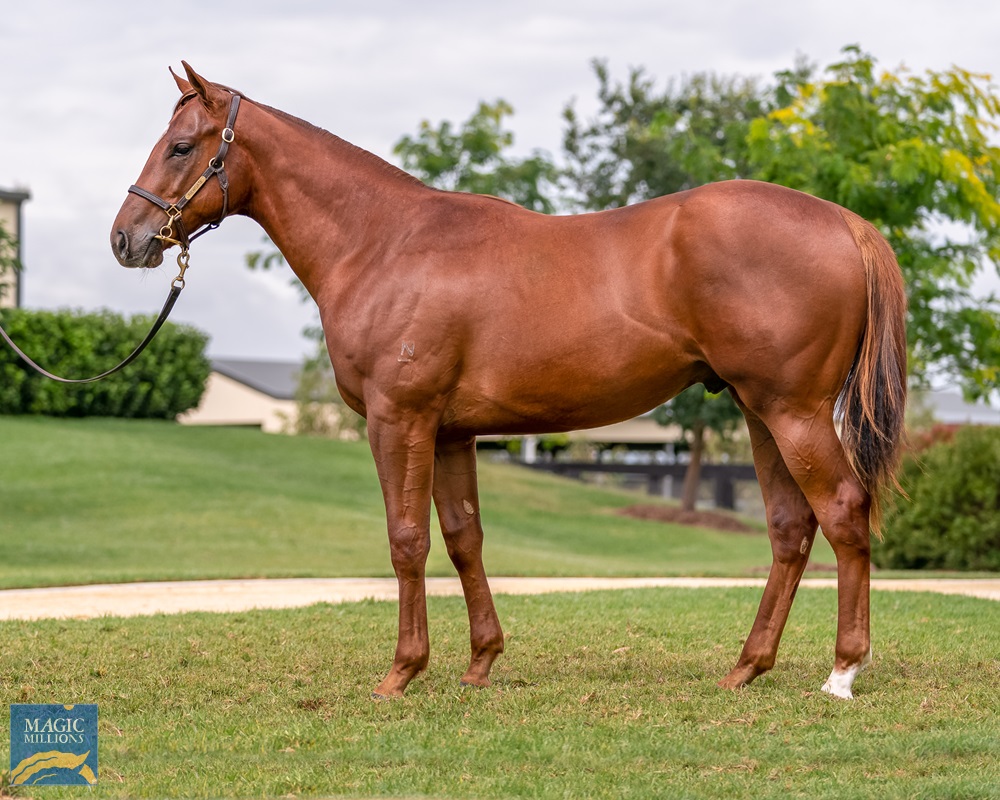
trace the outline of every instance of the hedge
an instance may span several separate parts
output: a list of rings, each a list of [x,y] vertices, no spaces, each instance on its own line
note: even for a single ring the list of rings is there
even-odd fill
[[[199,404],[211,366],[205,354],[208,336],[192,327],[166,323],[138,360],[117,374],[96,383],[73,385],[61,384],[37,374],[0,341],[0,414],[35,414],[70,417],[92,416],[171,419]],[[112,312],[42,311],[10,309],[0,312],[0,322],[20,348],[49,371],[67,378],[87,377],[101,373],[123,360],[140,343],[156,317],[139,315],[128,319]]]
[[[885,517],[885,541],[873,547],[873,563],[884,568],[999,571],[1000,567],[1000,428],[971,426],[959,429],[949,441],[941,441],[905,459],[900,481],[909,498],[897,498]]]

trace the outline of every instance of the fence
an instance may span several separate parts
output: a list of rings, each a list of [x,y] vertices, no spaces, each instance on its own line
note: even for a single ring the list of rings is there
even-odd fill
[[[533,463],[524,463],[526,467],[571,478],[582,479],[584,473],[602,473],[645,477],[648,494],[657,496],[676,495],[675,491],[666,491],[668,479],[672,488],[679,489],[687,469],[687,464],[636,464],[614,463],[541,461]],[[714,486],[714,501],[717,508],[734,509],[736,497],[735,485],[737,481],[756,481],[756,473],[752,464],[702,464],[701,469],[701,481],[711,481]]]

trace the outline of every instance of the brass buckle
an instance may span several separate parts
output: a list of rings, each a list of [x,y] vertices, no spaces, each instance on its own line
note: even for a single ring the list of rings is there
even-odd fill
[[[181,245],[183,249],[179,253],[176,260],[180,271],[178,275],[172,280],[172,286],[183,289],[186,284],[184,276],[189,266],[189,250]]]
[[[174,222],[181,217],[181,212],[176,205],[171,205],[166,211],[168,217],[168,221],[166,225],[162,226],[157,236],[153,237],[170,244],[176,244],[183,247],[183,243],[174,238],[174,229],[173,231]]]

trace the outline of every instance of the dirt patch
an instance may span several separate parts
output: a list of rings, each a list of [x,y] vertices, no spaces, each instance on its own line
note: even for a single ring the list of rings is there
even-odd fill
[[[748,533],[761,533],[759,529],[747,524],[736,518],[720,512],[710,511],[685,511],[676,507],[656,505],[634,505],[619,509],[617,513],[639,519],[707,528],[729,532]]]

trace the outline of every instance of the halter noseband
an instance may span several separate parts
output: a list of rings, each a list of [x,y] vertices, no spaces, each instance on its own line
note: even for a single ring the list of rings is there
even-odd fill
[[[217,229],[228,213],[229,180],[225,170],[225,159],[230,145],[235,139],[234,127],[242,97],[234,93],[231,101],[226,125],[221,134],[222,142],[216,154],[209,162],[208,166],[202,174],[179,200],[173,203],[168,202],[155,194],[136,185],[129,186],[128,192],[137,195],[163,209],[168,218],[167,224],[163,226],[155,237],[169,245],[176,244],[180,246],[181,252],[178,256],[178,263],[181,268],[181,273],[175,281],[183,285],[188,258],[188,249],[191,242],[208,231]],[[192,234],[187,233],[182,220],[182,210],[213,175],[218,179],[223,198],[223,204],[220,216],[216,221],[208,223]]]

